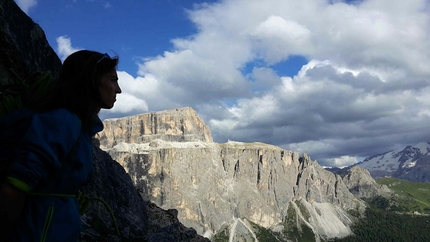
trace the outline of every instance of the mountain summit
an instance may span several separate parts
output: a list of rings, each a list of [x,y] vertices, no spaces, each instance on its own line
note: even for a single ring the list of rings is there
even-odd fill
[[[389,151],[382,154],[372,156],[367,158],[360,163],[355,165],[368,170],[374,178],[386,176],[390,176],[416,182],[430,182],[430,142],[422,142],[415,145],[409,145],[402,149]]]

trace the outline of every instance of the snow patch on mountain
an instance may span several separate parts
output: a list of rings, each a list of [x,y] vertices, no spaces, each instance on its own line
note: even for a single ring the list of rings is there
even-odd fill
[[[407,146],[402,149],[393,150],[385,153],[369,157],[356,165],[360,167],[369,170],[374,177],[384,176],[391,175],[399,170],[399,169],[406,170],[412,169],[416,164],[419,158],[429,155],[430,149],[430,142],[422,142],[412,146]]]

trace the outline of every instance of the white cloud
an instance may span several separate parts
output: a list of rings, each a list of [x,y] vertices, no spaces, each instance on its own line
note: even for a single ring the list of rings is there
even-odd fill
[[[35,0],[15,0],[15,1],[17,4],[22,10],[23,11],[27,14],[28,14],[29,10],[37,5],[37,1]]]
[[[140,112],[144,113],[144,112],[148,111],[148,107],[145,101],[138,98],[134,96],[129,93],[122,93],[117,96],[117,102],[113,108],[109,110],[103,110],[103,113],[109,113],[111,112],[116,113],[125,114],[133,112]]]
[[[160,92],[155,96],[162,99],[166,102],[161,102],[157,98],[153,103],[156,109],[163,109],[171,107],[172,103],[179,105],[189,106],[199,102],[206,102],[215,101],[220,99],[237,97],[237,95],[244,95],[248,92],[245,79],[237,69],[222,60],[218,59],[216,52],[211,53],[213,56],[204,56],[200,52],[190,49],[173,52],[165,52],[163,57],[159,56],[154,58],[145,60],[145,62],[140,64],[139,74],[143,79],[152,78],[161,88],[156,89]]]
[[[289,55],[296,54],[306,55],[310,50],[302,47],[309,46],[311,32],[304,26],[294,21],[285,19],[279,16],[269,16],[267,19],[254,28],[250,36],[255,38],[256,45],[263,51],[262,55],[265,56],[265,60],[270,64],[275,63],[287,58]]]
[[[332,159],[332,161],[331,163],[336,167],[345,167],[354,164],[358,163],[358,161],[357,157],[343,156],[340,157]]]
[[[75,52],[82,49],[83,48],[76,48],[72,47],[71,40],[71,39],[66,36],[61,36],[56,38],[57,46],[57,53],[62,61],[64,61],[66,57]]]

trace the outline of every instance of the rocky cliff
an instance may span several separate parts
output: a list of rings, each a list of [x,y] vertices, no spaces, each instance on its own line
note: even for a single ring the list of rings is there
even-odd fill
[[[348,170],[346,175],[343,178],[344,183],[345,183],[351,193],[353,193],[356,197],[363,198],[371,198],[381,196],[387,197],[393,194],[391,190],[386,186],[377,184],[375,180],[371,176],[369,171],[365,169],[361,168],[357,166],[355,166]]]
[[[87,196],[94,199],[89,206],[89,208],[82,217],[83,225],[83,230],[81,234],[81,241],[140,241],[159,242],[182,241],[197,242],[209,241],[198,235],[194,229],[184,226],[178,219],[176,210],[172,209],[164,210],[157,206],[151,202],[143,200],[141,196],[128,175],[123,168],[106,153],[99,148],[98,140],[94,140],[93,151],[94,171],[81,191]],[[115,231],[118,226],[120,237]],[[106,207],[105,203],[110,207]]]
[[[164,210],[150,202],[144,201],[134,186],[133,182],[122,167],[105,152],[101,150],[96,141],[93,147],[94,171],[83,190],[84,195],[93,198],[86,213],[82,217],[83,224],[82,241],[158,241],[206,241],[208,240],[198,235],[194,229],[186,227],[178,221],[176,210]],[[37,71],[51,71],[55,77],[61,68],[61,61],[48,43],[42,29],[36,24],[17,6],[13,0],[2,0],[0,6],[0,85],[11,82],[13,76],[9,69],[11,68],[22,77],[26,77],[31,73]],[[111,217],[107,207],[102,204],[106,203],[113,213]],[[121,235],[117,237],[115,221]]]
[[[59,72],[62,63],[47,41],[44,33],[40,26],[36,24],[24,13],[20,9],[13,0],[2,0],[0,6],[0,69],[1,83],[9,83],[12,77],[11,68],[22,77],[25,78],[35,71],[50,71],[55,77]]]
[[[246,143],[229,141],[223,144],[202,141],[184,142],[175,142],[155,139],[150,142],[138,143],[118,143],[112,147],[103,147],[107,152],[124,167],[145,199],[153,202],[164,209],[173,208],[178,209],[178,218],[184,225],[195,228],[200,235],[211,237],[226,228],[230,235],[246,234],[252,238],[252,233],[244,221],[275,230],[285,230],[285,222],[292,217],[312,230],[318,240],[345,236],[351,233],[350,226],[353,218],[346,211],[353,210],[363,211],[364,203],[351,193],[341,177],[325,170],[307,156],[262,143]],[[117,120],[106,120],[105,123],[116,122],[117,127],[124,127],[132,121],[125,119]],[[130,135],[126,132],[121,132],[124,137],[115,137],[111,140],[125,140]],[[106,136],[100,135],[100,143],[110,143],[103,140]],[[170,112],[174,113],[178,110],[163,111],[163,116]],[[136,117],[129,117],[136,124]],[[248,228],[246,233],[242,232],[244,228]]]
[[[128,143],[147,143],[153,140],[158,139],[175,142],[185,142],[196,141],[211,142],[213,141],[209,127],[203,122],[193,109],[189,107],[171,110],[137,115],[129,117],[114,119],[109,119],[104,122],[105,129],[98,134],[102,147],[109,148],[123,142]]]

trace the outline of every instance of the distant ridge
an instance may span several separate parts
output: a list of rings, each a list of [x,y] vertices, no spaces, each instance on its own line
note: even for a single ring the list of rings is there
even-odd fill
[[[369,171],[373,178],[388,176],[415,182],[430,182],[430,142],[422,142],[415,145],[409,145],[404,148],[390,151],[377,155],[370,156],[361,162],[354,165],[369,170]]]

